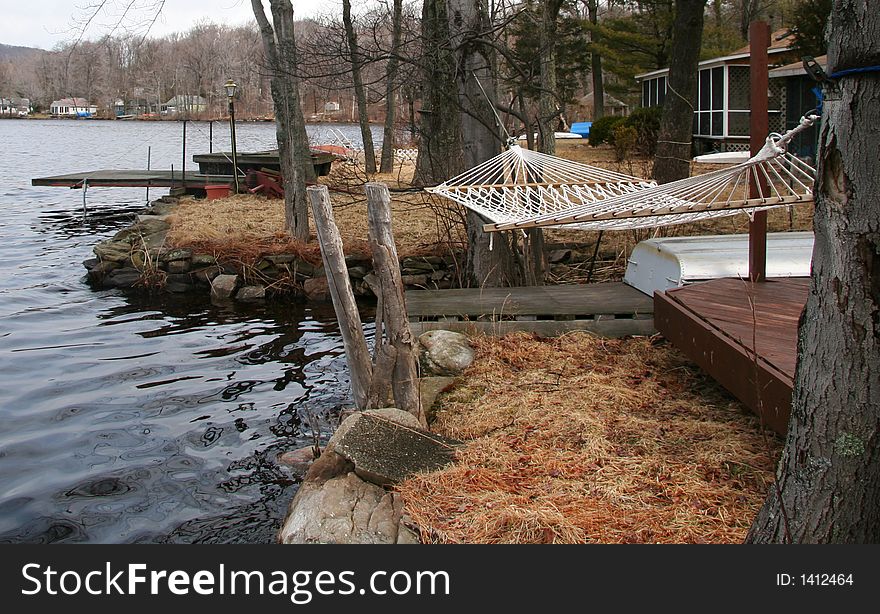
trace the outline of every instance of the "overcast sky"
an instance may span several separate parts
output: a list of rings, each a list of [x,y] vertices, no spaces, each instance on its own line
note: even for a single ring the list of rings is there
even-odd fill
[[[97,0],[33,0],[29,2],[5,2],[0,17],[0,43],[23,46],[51,49],[57,44],[77,36],[76,22],[88,13],[77,8],[92,4],[97,4]],[[159,36],[173,32],[185,32],[199,21],[205,19],[215,22],[236,25],[254,21],[250,0],[166,0],[161,16],[150,31],[151,35]],[[297,17],[304,17],[334,10],[338,0],[292,0]],[[97,38],[109,31],[118,20],[118,16],[112,12],[104,11],[87,30],[86,38]],[[147,20],[148,11],[133,12],[126,21],[127,28],[136,29]],[[145,8],[156,0],[136,0]],[[129,0],[117,0],[117,7],[127,4]]]

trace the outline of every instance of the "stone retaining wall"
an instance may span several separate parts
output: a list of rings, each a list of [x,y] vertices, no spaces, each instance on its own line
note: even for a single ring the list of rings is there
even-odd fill
[[[330,300],[323,266],[306,261],[294,254],[270,254],[258,259],[250,266],[220,260],[214,255],[182,247],[169,247],[165,244],[169,225],[167,218],[177,205],[177,198],[165,196],[152,203],[134,224],[95,246],[95,257],[84,262],[90,282],[100,288],[111,288],[180,294],[194,292],[211,293],[215,298],[253,301],[274,295],[292,295],[314,300]],[[402,281],[408,289],[443,289],[453,287],[456,274],[456,259],[450,256],[405,257],[401,261]],[[372,272],[372,260],[367,256],[352,255],[346,258],[353,289],[357,296],[373,296],[369,284]]]

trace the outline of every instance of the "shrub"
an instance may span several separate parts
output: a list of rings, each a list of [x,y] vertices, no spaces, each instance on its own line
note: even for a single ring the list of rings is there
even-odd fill
[[[614,129],[627,120],[623,117],[607,116],[593,122],[590,129],[589,140],[591,146],[596,146],[605,143],[612,143]]]
[[[614,130],[612,134],[616,158],[618,162],[625,160],[636,145],[638,138],[638,133],[634,127],[621,123]]]
[[[635,146],[638,152],[644,155],[653,156],[656,151],[660,122],[662,111],[662,107],[653,107],[649,108],[639,108],[634,110],[626,119],[626,125],[633,128],[636,132],[637,136]]]

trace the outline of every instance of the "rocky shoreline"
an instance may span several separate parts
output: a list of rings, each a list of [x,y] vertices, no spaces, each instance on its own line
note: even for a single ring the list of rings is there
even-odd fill
[[[279,454],[278,461],[303,477],[278,534],[279,543],[421,543],[417,528],[408,521],[402,500],[392,487],[416,472],[438,469],[453,462],[458,442],[428,432],[412,414],[395,408],[349,412],[323,450],[311,446]],[[180,200],[167,195],[151,203],[133,224],[93,247],[95,257],[84,262],[90,283],[99,288],[171,294],[208,293],[212,299],[251,302],[277,296],[292,296],[312,300],[331,300],[323,267],[296,254],[264,254],[248,265],[184,246],[166,246],[172,216]],[[429,411],[436,399],[475,358],[466,335],[445,331],[429,331],[419,338],[420,383],[419,390],[422,407]],[[401,277],[406,289],[452,288],[457,264],[453,257],[423,256],[401,258]],[[346,256],[346,263],[355,295],[373,296],[372,260],[369,256]]]
[[[209,294],[215,299],[247,302],[258,301],[273,296],[291,296],[319,301],[329,300],[329,292],[323,266],[291,253],[266,254],[249,264],[184,246],[166,246],[166,238],[171,225],[168,220],[180,201],[177,197],[165,196],[153,202],[137,219],[135,223],[93,247],[95,257],[83,262],[90,283],[99,288],[178,294],[196,293]],[[446,289],[454,286],[458,260],[453,256],[430,255],[401,258],[402,281],[407,289]],[[354,293],[359,296],[372,296],[372,262],[369,256],[352,255],[345,258]]]

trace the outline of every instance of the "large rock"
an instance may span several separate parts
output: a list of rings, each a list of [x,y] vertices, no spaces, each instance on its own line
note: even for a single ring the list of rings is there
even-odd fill
[[[290,468],[296,473],[303,476],[315,460],[315,450],[314,446],[306,446],[300,448],[282,453],[277,458],[277,462]]]
[[[440,394],[448,390],[455,382],[455,378],[447,376],[434,376],[430,377],[422,377],[419,381],[419,393],[423,407],[427,412],[433,407]]]
[[[170,226],[168,222],[155,216],[142,216],[138,222],[117,232],[111,240],[121,242],[125,242],[131,245],[140,245],[144,237],[159,233],[163,233],[168,230]]]
[[[279,541],[286,544],[321,543],[360,544],[379,544],[418,543],[418,538],[404,523],[402,500],[393,493],[373,484],[364,481],[352,472],[329,479],[322,483],[304,482],[295,496],[279,535]]]
[[[419,421],[409,413],[392,408],[355,412],[345,419],[331,438],[320,457],[311,463],[300,487],[291,504],[279,536],[281,543],[383,543],[390,544],[419,543],[418,537],[407,525],[402,502],[395,494],[376,484],[364,480],[356,473],[357,467],[342,452],[349,454],[359,431],[370,431],[369,426],[376,422],[396,425],[399,429],[414,430],[419,428]],[[298,463],[307,461],[307,452],[294,451],[287,460]],[[284,462],[284,454],[278,462]]]
[[[170,262],[180,260],[187,260],[191,258],[192,254],[191,250],[184,248],[175,248],[162,253],[160,259],[163,262]]]
[[[124,262],[129,259],[131,251],[131,247],[128,243],[113,241],[105,241],[98,244],[92,250],[101,261]]]
[[[303,283],[303,289],[304,293],[309,300],[316,301],[327,301],[331,300],[331,297],[327,280],[325,277],[316,277],[307,279]]]
[[[471,365],[475,357],[474,351],[467,337],[460,333],[442,330],[434,330],[423,333],[419,338],[419,344],[422,349],[420,353],[420,362],[424,373],[429,375],[448,376],[458,375],[465,369]]]
[[[222,299],[230,299],[237,288],[239,280],[238,275],[229,275],[223,274],[221,275],[217,275],[211,282],[211,294],[213,298]]]
[[[262,285],[249,285],[241,288],[235,296],[236,300],[244,302],[255,302],[264,300],[266,296],[266,288]]]
[[[378,485],[387,485],[399,483],[415,473],[433,471],[444,467],[453,461],[458,442],[421,430],[418,426],[418,421],[405,425],[375,414],[352,415],[347,421],[355,421],[336,441],[333,451],[350,461],[354,466],[354,471],[360,478]]]
[[[133,268],[129,267],[125,267],[113,271],[105,281],[105,285],[123,289],[132,287],[141,281],[142,273]]]

